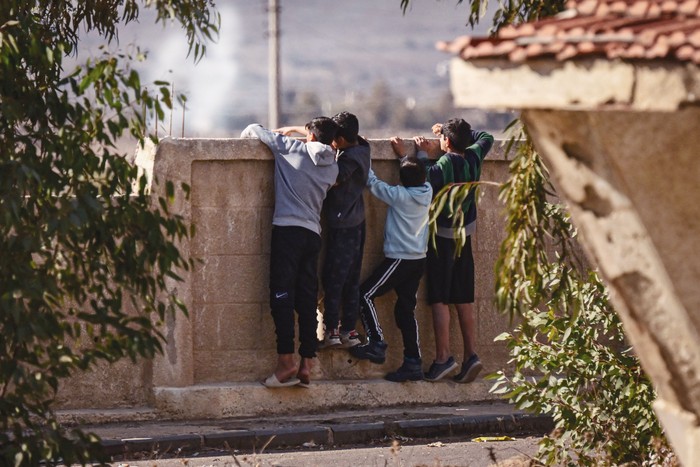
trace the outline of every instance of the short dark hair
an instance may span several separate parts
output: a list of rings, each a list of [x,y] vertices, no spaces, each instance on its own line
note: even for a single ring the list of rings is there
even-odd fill
[[[338,130],[338,126],[331,118],[325,117],[316,117],[306,124],[305,128],[315,135],[316,140],[324,144],[330,145],[333,141]]]
[[[347,142],[352,144],[357,143],[357,139],[359,132],[359,121],[355,115],[346,111],[342,111],[331,118],[339,127],[336,137],[343,137]]]
[[[424,164],[417,157],[407,156],[400,160],[400,167],[399,174],[401,182],[404,187],[422,186],[426,181],[426,172]]]
[[[471,125],[463,119],[453,118],[443,124],[441,132],[449,141],[452,148],[462,154],[473,142]]]

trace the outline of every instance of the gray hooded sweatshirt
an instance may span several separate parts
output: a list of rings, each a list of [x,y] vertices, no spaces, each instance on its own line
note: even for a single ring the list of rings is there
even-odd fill
[[[241,133],[241,137],[259,138],[273,153],[275,164],[274,176],[275,196],[275,205],[273,217],[273,226],[300,226],[321,235],[320,218],[323,202],[329,189],[336,181],[338,169],[335,159],[336,152],[331,146],[318,142],[306,142],[270,131],[257,124],[251,124]]]

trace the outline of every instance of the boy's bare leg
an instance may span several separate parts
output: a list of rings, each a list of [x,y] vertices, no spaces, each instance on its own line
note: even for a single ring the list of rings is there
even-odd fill
[[[313,358],[302,358],[297,375],[297,378],[303,383],[308,383],[310,379],[311,370],[313,366]]]
[[[436,303],[431,305],[433,318],[433,325],[435,337],[436,353],[435,362],[440,363],[445,363],[450,356],[450,316],[449,305],[442,303]]]
[[[475,339],[475,326],[474,309],[473,304],[469,303],[470,304],[455,304],[460,324],[460,328],[463,340],[464,350],[463,361],[466,361],[469,357],[475,353],[474,349]]]
[[[278,354],[277,366],[275,370],[275,375],[280,382],[284,382],[291,378],[295,375],[297,371],[297,367],[294,358],[294,354]]]

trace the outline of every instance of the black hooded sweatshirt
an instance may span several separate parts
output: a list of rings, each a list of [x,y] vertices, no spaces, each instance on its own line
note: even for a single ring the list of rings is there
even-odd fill
[[[363,191],[366,185],[371,162],[369,142],[359,137],[359,144],[344,149],[339,152],[337,159],[339,171],[336,183],[330,190],[324,204],[328,228],[346,228],[358,226],[365,220],[365,216],[363,196]]]

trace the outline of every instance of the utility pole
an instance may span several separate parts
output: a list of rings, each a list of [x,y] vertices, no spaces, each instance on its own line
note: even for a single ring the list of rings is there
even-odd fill
[[[278,25],[279,15],[279,9],[278,0],[269,0],[268,8],[269,24],[269,49],[268,56],[269,78],[268,96],[269,104],[268,112],[269,122],[268,121],[269,128],[274,129],[279,127],[280,101],[279,38],[279,29]]]

